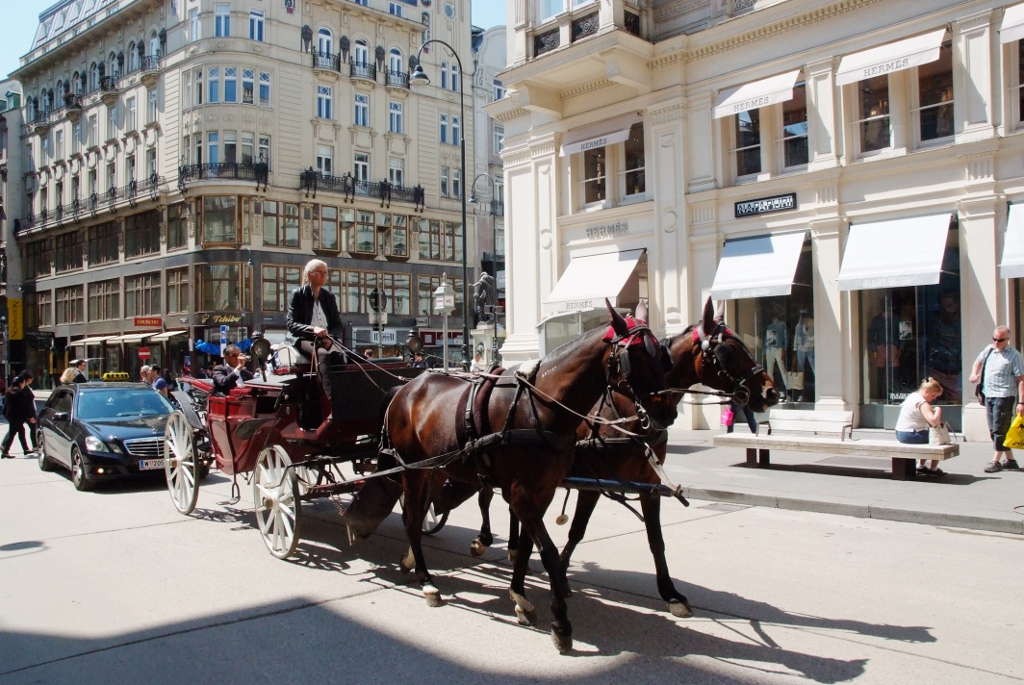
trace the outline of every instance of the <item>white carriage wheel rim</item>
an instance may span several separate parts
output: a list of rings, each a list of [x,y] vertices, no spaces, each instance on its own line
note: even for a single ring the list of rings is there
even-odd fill
[[[164,455],[169,494],[177,510],[182,513],[190,513],[194,507],[194,492],[198,486],[197,467],[192,441],[191,427],[183,415],[178,412],[170,416],[165,430]]]
[[[254,508],[260,534],[272,556],[284,559],[293,553],[298,542],[297,531],[300,503],[295,496],[297,489],[297,479],[294,470],[288,468],[293,462],[283,447],[275,445],[265,448],[259,455],[255,476],[253,480],[254,494]]]

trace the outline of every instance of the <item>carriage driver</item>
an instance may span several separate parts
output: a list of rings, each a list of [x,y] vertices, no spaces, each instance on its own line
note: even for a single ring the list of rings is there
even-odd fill
[[[303,285],[292,293],[287,316],[287,329],[297,340],[295,345],[299,352],[311,360],[316,357],[321,385],[331,402],[332,410],[338,407],[343,390],[340,386],[340,375],[327,373],[329,369],[345,363],[344,353],[332,345],[331,337],[340,338],[342,334],[342,325],[336,299],[324,286],[328,276],[327,264],[320,259],[312,259],[305,265],[303,273]],[[335,416],[341,415],[338,411],[334,411]]]

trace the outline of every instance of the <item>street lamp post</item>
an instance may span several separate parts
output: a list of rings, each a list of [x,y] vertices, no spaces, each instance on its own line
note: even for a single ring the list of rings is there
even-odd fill
[[[475,205],[478,201],[475,192],[476,182],[485,177],[491,185],[491,204],[490,211],[492,227],[492,261],[495,283],[495,301],[492,308],[493,328],[491,351],[491,364],[497,363],[498,351],[497,275],[497,258],[496,217],[494,211],[494,204],[496,197],[495,180],[488,172],[482,172],[475,177],[470,188],[470,203]]]
[[[460,132],[460,152],[461,170],[460,181],[462,186],[460,190],[462,226],[462,260],[463,304],[462,309],[463,323],[462,366],[468,372],[470,357],[469,314],[469,301],[467,289],[469,281],[467,245],[468,241],[466,183],[466,161],[465,132],[469,129],[465,114],[465,104],[464,100],[465,86],[463,76],[465,72],[460,58],[456,50],[448,43],[439,39],[429,39],[421,45],[416,56],[416,65],[410,80],[411,85],[429,85],[430,80],[423,70],[420,58],[425,48],[432,43],[437,43],[447,48],[452,54],[458,65],[459,71],[460,119],[462,125]]]

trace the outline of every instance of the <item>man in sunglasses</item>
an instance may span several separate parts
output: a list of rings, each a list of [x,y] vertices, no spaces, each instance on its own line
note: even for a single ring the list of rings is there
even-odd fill
[[[1003,445],[1014,414],[1024,415],[1024,402],[1017,401],[1024,398],[1024,363],[1019,352],[1009,345],[1010,329],[1003,324],[994,329],[992,343],[983,349],[973,364],[970,380],[974,384],[980,380],[987,420],[994,447],[994,455],[992,463],[984,469],[986,473],[994,473],[1002,470],[1019,468],[1011,450]]]

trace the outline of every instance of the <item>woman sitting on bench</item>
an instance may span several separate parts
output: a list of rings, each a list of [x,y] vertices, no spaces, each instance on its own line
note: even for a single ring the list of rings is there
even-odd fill
[[[913,444],[929,444],[929,426],[938,426],[941,422],[941,408],[931,405],[943,392],[943,386],[937,381],[930,377],[922,382],[918,390],[908,395],[901,405],[900,412],[895,428],[897,440],[902,443]],[[938,460],[931,460],[931,467],[926,467],[926,459],[920,459],[917,472],[922,475],[941,476],[945,473],[938,467]]]

